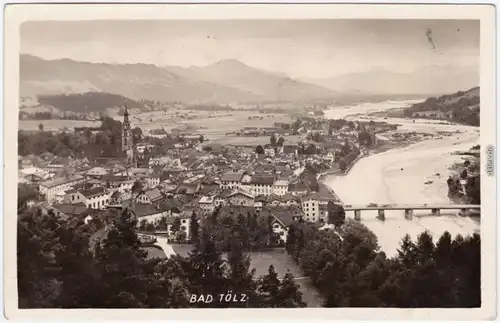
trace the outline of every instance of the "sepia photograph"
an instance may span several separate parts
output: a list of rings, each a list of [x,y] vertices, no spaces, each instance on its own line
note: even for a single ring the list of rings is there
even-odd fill
[[[494,29],[483,25],[482,16],[464,8],[446,15],[371,17],[350,15],[260,18],[225,15],[219,18],[154,16],[150,18],[97,15],[78,18],[78,9],[66,4],[69,15],[65,20],[45,5],[46,18],[26,19],[12,28],[18,43],[11,56],[17,74],[4,80],[16,89],[9,101],[11,136],[18,134],[5,158],[13,160],[6,191],[13,205],[17,191],[17,215],[5,229],[12,246],[13,306],[20,310],[51,309],[166,309],[229,308],[243,309],[296,308],[477,309],[496,303],[492,293],[485,294],[485,285],[495,286],[494,274],[485,279],[485,261],[493,272],[496,265],[494,175],[492,165],[494,139],[494,83],[483,69],[495,70],[494,60],[483,61],[494,46]]]

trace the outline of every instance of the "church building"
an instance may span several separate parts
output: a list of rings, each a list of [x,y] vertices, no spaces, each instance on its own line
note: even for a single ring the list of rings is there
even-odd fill
[[[126,154],[126,161],[127,165],[136,165],[135,145],[133,141],[133,134],[129,119],[129,115],[127,106],[125,106],[124,119],[122,126],[122,149]]]

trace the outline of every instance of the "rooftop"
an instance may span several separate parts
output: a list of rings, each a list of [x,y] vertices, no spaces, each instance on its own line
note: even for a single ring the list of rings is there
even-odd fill
[[[40,185],[50,188],[69,183],[78,181],[84,179],[84,177],[80,175],[68,175],[70,176],[56,178],[48,181],[42,182]]]
[[[57,204],[52,207],[58,211],[67,215],[84,216],[88,215],[95,212],[95,210],[88,208],[82,203],[78,203],[76,204]]]
[[[155,188],[142,192],[152,201],[150,202],[155,202],[160,200],[164,197],[160,190],[161,189]]]
[[[273,185],[274,183],[274,176],[270,175],[255,175],[251,177],[251,181],[250,182],[251,184],[266,185]]]
[[[243,177],[244,173],[240,172],[228,172],[222,175],[220,180],[223,182],[237,182],[241,181],[242,177]]]
[[[81,191],[80,193],[87,198],[90,198],[96,196],[101,195],[106,193],[104,188],[102,187],[95,187],[90,189]]]
[[[276,186],[288,186],[288,184],[289,184],[287,180],[285,180],[279,179],[281,180],[277,180],[274,184]]]

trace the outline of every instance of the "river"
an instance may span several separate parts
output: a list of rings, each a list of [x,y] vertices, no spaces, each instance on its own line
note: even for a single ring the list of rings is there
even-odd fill
[[[401,131],[411,131],[435,133],[439,131],[461,131],[450,137],[423,141],[406,147],[391,150],[360,159],[345,176],[328,175],[324,180],[325,184],[332,188],[344,203],[354,205],[374,203],[381,204],[397,203],[402,204],[451,203],[447,196],[447,186],[446,182],[449,172],[448,167],[455,162],[461,160],[461,156],[451,155],[453,151],[470,149],[474,145],[479,144],[479,131],[477,127],[458,125],[444,125],[434,121],[416,119],[415,123],[409,120],[391,118],[387,119],[373,118],[375,120],[380,120],[401,125]],[[458,216],[456,211],[442,212],[440,217],[430,216],[428,211],[415,212],[415,217],[410,221],[404,219],[403,211],[387,211],[385,223],[376,219],[376,212],[362,211],[362,222],[377,235],[380,247],[389,256],[395,255],[404,235],[409,234],[414,240],[421,232],[428,230],[436,239],[447,230],[454,236],[458,234],[467,235],[479,231],[479,224],[476,219]],[[329,110],[324,114],[329,118],[346,118],[352,120],[359,120],[360,116],[352,116],[353,114],[380,111],[404,106],[409,102],[382,102],[362,104],[349,109],[337,108]],[[350,211],[346,216],[353,217]],[[432,180],[431,184],[424,183]]]

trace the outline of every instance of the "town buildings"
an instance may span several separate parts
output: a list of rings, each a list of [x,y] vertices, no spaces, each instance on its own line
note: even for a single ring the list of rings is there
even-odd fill
[[[80,175],[71,175],[63,177],[57,178],[40,183],[39,187],[39,191],[41,195],[45,196],[46,201],[50,203],[55,202],[57,193],[63,192],[70,189],[74,185],[81,183],[85,181],[84,177]]]
[[[281,243],[286,243],[288,228],[292,222],[301,219],[311,222],[324,222],[327,218],[327,203],[334,197],[313,192],[299,177],[301,171],[307,163],[324,162],[333,163],[343,145],[331,141],[318,146],[318,153],[306,155],[299,153],[299,145],[283,145],[279,147],[266,147],[266,154],[255,155],[255,147],[240,147],[211,144],[209,149],[202,147],[199,135],[178,135],[176,140],[166,150],[164,145],[153,146],[150,142],[169,141],[173,138],[159,137],[135,146],[132,128],[127,109],[125,109],[122,131],[122,149],[127,157],[103,163],[86,160],[81,167],[77,166],[72,174],[62,175],[69,165],[73,166],[75,161],[58,159],[48,155],[43,158],[20,159],[20,177],[30,183],[38,183],[40,193],[50,205],[56,205],[67,213],[87,217],[107,208],[132,210],[142,229],[145,225],[170,232],[175,220],[181,219],[184,234],[189,235],[189,218],[194,213],[202,217],[212,214],[218,207],[233,210],[244,207],[256,212],[261,216],[273,215],[272,227]],[[147,159],[138,168],[137,159],[141,154],[148,155]],[[29,172],[30,166],[41,170]]]

